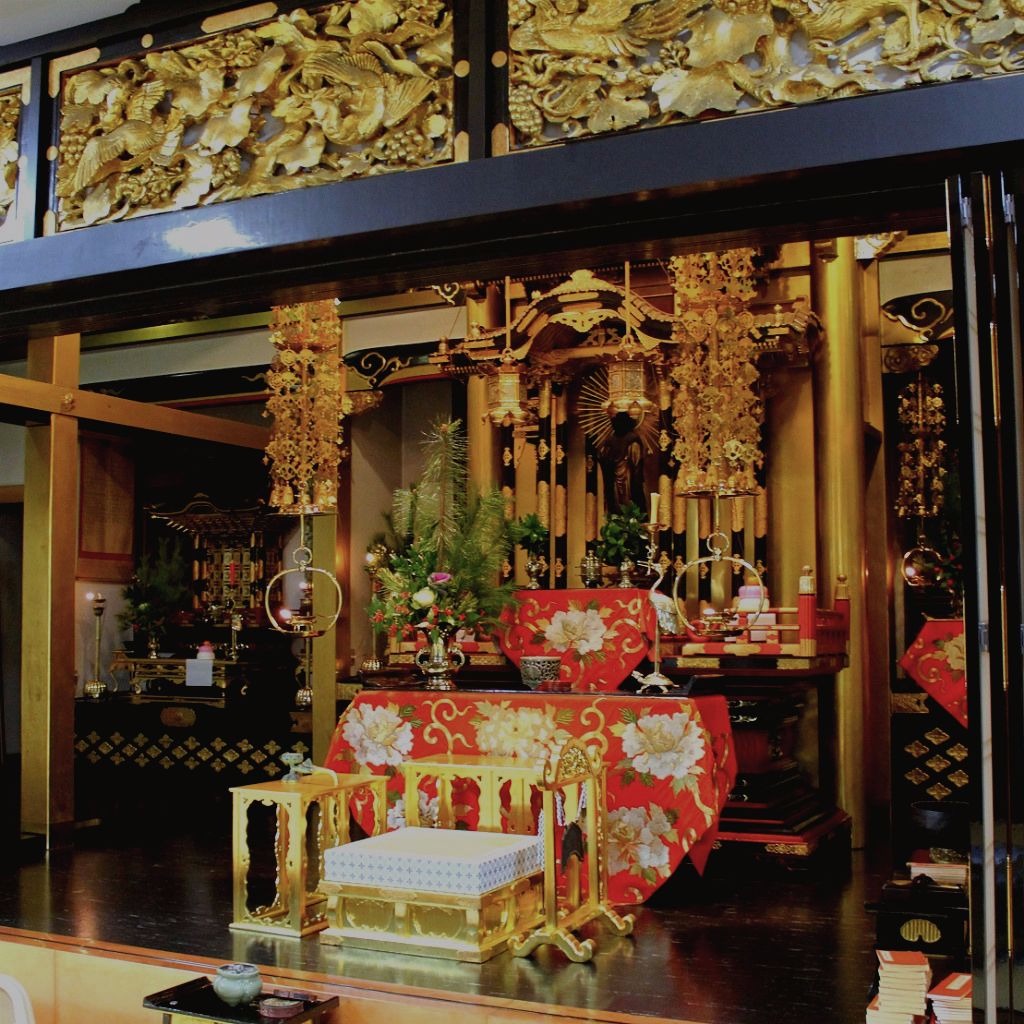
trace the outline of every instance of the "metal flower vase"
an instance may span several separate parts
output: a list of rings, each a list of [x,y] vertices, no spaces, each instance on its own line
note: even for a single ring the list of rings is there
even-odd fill
[[[453,641],[455,628],[442,626],[427,634],[429,644],[416,653],[415,661],[417,666],[426,678],[425,689],[437,691],[450,691],[457,688],[452,675],[465,664],[466,658],[460,647]]]

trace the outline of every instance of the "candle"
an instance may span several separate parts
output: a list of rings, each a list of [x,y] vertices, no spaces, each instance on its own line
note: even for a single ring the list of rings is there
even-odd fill
[[[649,520],[650,524],[656,524],[658,520],[658,511],[660,496],[660,492],[654,492],[651,494],[650,507],[650,516]]]

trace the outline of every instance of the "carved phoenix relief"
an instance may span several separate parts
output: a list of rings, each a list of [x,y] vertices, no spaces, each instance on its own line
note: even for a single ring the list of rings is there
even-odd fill
[[[446,0],[357,0],[308,11],[298,9],[265,23],[65,76],[62,87],[56,191],[59,228],[63,229],[448,161],[452,159],[452,13]]]
[[[934,83],[1020,71],[1024,65],[1024,0],[509,0],[510,79],[509,115],[517,148],[541,145],[568,138]]]
[[[18,127],[21,113],[20,90],[0,94],[0,226],[4,225],[15,200],[18,171],[19,147],[18,140]]]

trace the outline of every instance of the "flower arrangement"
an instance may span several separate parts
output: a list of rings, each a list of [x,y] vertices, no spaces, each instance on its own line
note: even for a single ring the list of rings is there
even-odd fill
[[[600,531],[599,541],[596,546],[596,554],[605,564],[617,566],[627,559],[637,563],[644,558],[648,547],[649,535],[646,529],[644,513],[635,503],[629,502],[623,506],[619,512],[609,514]]]
[[[437,423],[425,437],[426,460],[423,475],[415,487],[394,492],[390,522],[400,544],[377,573],[378,588],[367,609],[374,630],[409,639],[419,630],[426,632],[432,642],[459,630],[492,630],[502,610],[514,601],[511,583],[499,583],[501,570],[509,552],[510,542],[503,495],[495,490],[476,496],[467,495],[467,445],[458,420]]]
[[[549,538],[549,530],[536,513],[530,513],[511,523],[509,527],[509,533],[511,541],[521,547],[530,556],[536,558],[546,552]]]

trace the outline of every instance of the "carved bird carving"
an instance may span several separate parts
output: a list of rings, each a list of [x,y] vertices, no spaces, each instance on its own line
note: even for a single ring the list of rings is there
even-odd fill
[[[630,54],[636,56],[645,53],[649,42],[674,38],[706,0],[657,0],[647,3],[639,3],[635,0],[593,0],[581,11],[566,14],[547,3],[537,5],[537,13],[513,32],[509,43],[514,51],[551,50],[563,53],[606,58]]]
[[[389,66],[403,74],[392,74],[372,52],[360,51],[354,54],[318,53],[307,59],[303,67],[304,80],[316,76],[331,84],[345,86],[350,90],[346,102],[333,117],[324,117],[322,126],[328,138],[336,144],[349,144],[370,139],[382,128],[392,127],[403,120],[435,90],[435,82],[409,61],[393,59],[388,52]],[[379,44],[378,53],[386,48]]]
[[[920,19],[919,0],[776,0],[778,5],[786,10],[797,21],[812,43],[831,46],[873,21],[894,13],[906,16],[908,27],[908,44],[902,56],[911,57],[916,55],[920,48]]]
[[[134,119],[126,120],[108,133],[90,138],[85,145],[71,183],[72,192],[77,192],[87,188],[113,173],[133,169],[150,157],[160,157],[166,147],[176,148],[180,137],[180,115],[172,114],[164,123],[155,123]]]

